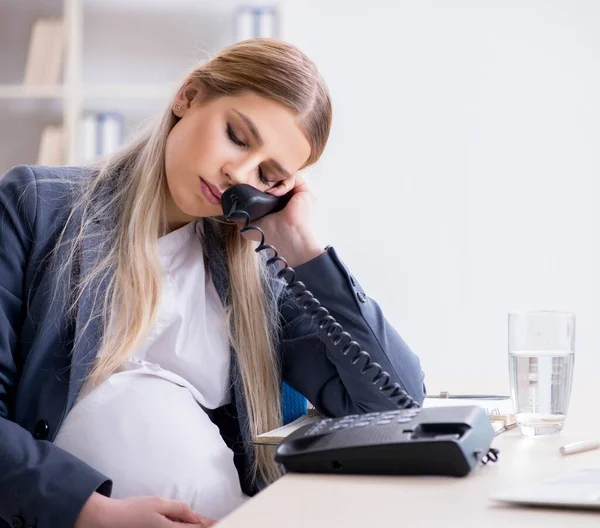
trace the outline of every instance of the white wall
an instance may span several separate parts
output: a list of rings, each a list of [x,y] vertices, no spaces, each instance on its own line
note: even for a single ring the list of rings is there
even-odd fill
[[[507,311],[515,309],[562,309],[576,312],[578,320],[576,373],[600,373],[599,286],[593,263],[599,263],[598,218],[592,211],[600,191],[593,181],[600,171],[600,3],[595,0],[368,0],[279,0],[283,10],[283,37],[301,47],[318,64],[330,88],[334,104],[334,120],[330,143],[322,162],[310,172],[321,202],[318,223],[324,243],[332,243],[397,329],[422,360],[430,390],[505,390],[507,381],[506,349]],[[227,43],[232,27],[226,20],[237,0],[161,2],[86,0],[85,82],[157,82],[173,80],[188,62]],[[1,166],[34,159],[39,131],[36,102],[18,102],[17,129],[6,122],[8,102],[0,107]],[[11,37],[0,58],[2,82],[18,82],[22,75],[30,18],[36,15],[19,4],[20,32],[0,31],[0,36]],[[44,102],[44,120],[60,119],[60,110]],[[48,15],[61,8],[60,0],[46,0]],[[15,10],[14,2],[0,1],[0,8]],[[151,40],[161,29],[162,43]]]
[[[507,390],[507,312],[511,310],[547,309],[568,310],[578,314],[576,374],[600,372],[600,338],[597,301],[598,293],[598,219],[593,212],[599,189],[595,183],[600,167],[600,3],[593,0],[535,1],[448,1],[382,0],[358,1],[284,0],[284,37],[300,47],[316,61],[330,88],[334,105],[334,122],[328,151],[310,175],[320,197],[319,228],[326,243],[332,243],[372,297],[379,301],[391,322],[421,358],[430,390]],[[465,388],[464,377],[473,377]]]

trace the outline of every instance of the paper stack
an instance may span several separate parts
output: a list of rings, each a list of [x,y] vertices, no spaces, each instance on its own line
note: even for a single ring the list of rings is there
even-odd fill
[[[514,414],[510,398],[495,399],[475,398],[434,398],[426,397],[423,403],[423,408],[432,407],[472,405],[483,407],[490,419],[496,435],[517,425],[516,424],[516,418]]]

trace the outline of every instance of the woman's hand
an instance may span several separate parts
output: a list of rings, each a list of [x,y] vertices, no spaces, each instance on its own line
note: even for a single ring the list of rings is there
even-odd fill
[[[311,223],[311,219],[316,203],[316,199],[302,175],[297,175],[294,181],[289,183],[284,187],[278,187],[269,192],[278,197],[291,191],[292,197],[284,209],[276,213],[270,214],[252,223],[263,230],[265,235],[265,243],[272,245],[278,250],[278,254],[287,260],[288,264],[292,267],[298,266],[316,257],[324,252],[324,246],[318,241]],[[260,241],[260,235],[252,230],[244,234],[245,238],[256,241]],[[240,227],[244,224],[238,223]]]
[[[203,528],[212,526],[217,522],[204,518],[197,514],[185,502],[167,499],[158,496],[136,497],[121,499],[112,499],[94,492],[84,505],[75,523],[74,528],[126,528],[172,528],[176,527]]]

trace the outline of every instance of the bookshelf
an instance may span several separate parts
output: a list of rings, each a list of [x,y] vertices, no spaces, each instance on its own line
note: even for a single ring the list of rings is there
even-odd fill
[[[82,163],[82,119],[87,113],[118,112],[123,116],[125,137],[135,131],[138,126],[161,111],[169,102],[189,69],[223,47],[235,41],[234,16],[236,9],[247,3],[236,0],[172,0],[168,2],[153,0],[40,0],[22,3],[11,0],[0,0],[0,19],[8,22],[0,34],[0,174],[17,164],[36,164],[42,130],[52,126],[62,126],[63,165]],[[63,55],[60,81],[52,85],[26,86],[24,82],[33,24],[42,17],[62,19]]]
[[[17,84],[13,85],[0,85],[0,99],[44,99],[48,98],[53,99],[62,99],[64,95],[64,91],[63,86],[52,86],[30,87]]]

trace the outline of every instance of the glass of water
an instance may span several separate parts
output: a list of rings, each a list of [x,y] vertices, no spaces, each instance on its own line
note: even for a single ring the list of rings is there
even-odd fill
[[[571,313],[548,311],[510,313],[508,323],[508,340],[510,387],[512,402],[521,434],[528,436],[555,434],[562,430],[566,418],[571,392],[573,375],[575,348],[575,315]]]

